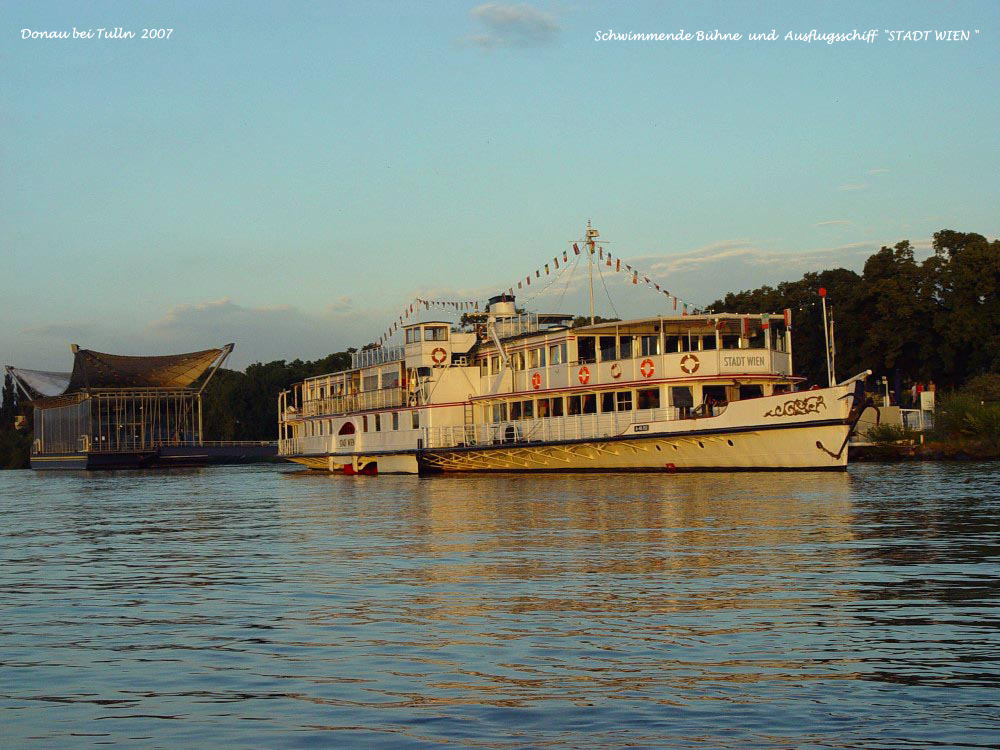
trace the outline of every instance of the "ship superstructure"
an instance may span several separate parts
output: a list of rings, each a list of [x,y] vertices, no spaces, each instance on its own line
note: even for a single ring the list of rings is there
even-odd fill
[[[425,473],[439,471],[517,471],[775,469],[844,469],[848,434],[862,407],[861,377],[825,389],[796,391],[802,379],[793,375],[789,312],[771,315],[709,314],[655,317],[571,327],[572,316],[520,312],[511,293],[491,298],[484,313],[466,316],[464,326],[441,320],[423,320],[402,326],[403,344],[354,352],[349,370],[307,379],[279,396],[280,455],[314,469],[348,473]]]

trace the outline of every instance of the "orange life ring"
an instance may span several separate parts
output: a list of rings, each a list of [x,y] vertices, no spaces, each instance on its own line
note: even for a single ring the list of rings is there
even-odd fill
[[[620,365],[618,363],[614,363],[611,367],[611,376],[615,379],[619,379],[622,373]]]
[[[541,374],[537,372],[533,374],[531,381],[534,389],[539,389],[541,384]]]
[[[654,364],[652,360],[647,358],[641,362],[640,367],[640,371],[644,378],[648,378],[652,377],[655,372],[655,368]]]
[[[438,347],[432,350],[431,355],[432,361],[436,364],[442,364],[446,360],[447,356],[446,350],[440,347]]]
[[[590,372],[588,367],[584,366],[579,369],[578,376],[579,382],[584,385],[588,383],[590,378]]]
[[[699,369],[700,363],[696,355],[691,354],[687,354],[680,360],[680,369],[686,374],[693,374]]]

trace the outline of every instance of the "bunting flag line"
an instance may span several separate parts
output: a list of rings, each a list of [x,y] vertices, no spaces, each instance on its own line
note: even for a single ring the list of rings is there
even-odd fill
[[[658,293],[662,293],[672,304],[674,312],[681,306],[683,315],[687,315],[690,308],[694,314],[707,311],[701,310],[673,294],[651,278],[617,257],[612,258],[612,252],[599,243],[595,243],[596,248],[589,254],[594,255],[609,268],[613,268],[615,273],[620,273],[624,269],[628,274],[633,285],[638,286],[640,278],[644,284]],[[422,304],[424,310],[443,309],[456,311],[479,310],[479,301],[431,300],[416,298],[413,302],[407,305],[399,317],[378,340],[378,346],[382,345],[405,324],[406,319],[415,314]],[[569,250],[563,250],[562,256],[563,265],[561,267],[558,254],[552,257],[551,263],[547,262],[541,268],[534,271],[534,278],[540,281],[543,269],[545,276],[553,276],[553,279],[543,286],[533,297],[543,293],[561,276],[563,268],[569,268]],[[517,290],[524,290],[531,287],[532,277],[530,273],[516,283]],[[578,242],[573,242],[572,246],[574,258],[581,256],[581,249]],[[785,309],[784,314],[786,328],[791,326],[791,309]],[[764,315],[761,320],[763,329],[769,326],[768,316]],[[514,296],[514,285],[508,288],[509,296]],[[588,250],[592,249],[588,243]]]

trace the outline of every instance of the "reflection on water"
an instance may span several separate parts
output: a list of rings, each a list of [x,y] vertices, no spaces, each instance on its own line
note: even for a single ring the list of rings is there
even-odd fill
[[[994,746],[1000,733],[997,698],[1000,479],[993,465],[853,466],[849,473],[408,477],[333,477],[270,467],[237,467],[162,473],[62,474],[0,473],[3,525],[0,531],[0,726],[13,747],[120,746],[613,747],[813,747]]]

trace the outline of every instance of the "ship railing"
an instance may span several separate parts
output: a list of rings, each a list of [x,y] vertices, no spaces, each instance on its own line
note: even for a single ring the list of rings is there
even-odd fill
[[[501,340],[539,331],[539,327],[537,314],[527,313],[515,317],[498,319],[491,324]]]
[[[619,435],[634,424],[639,424],[680,419],[680,410],[674,407],[606,413],[507,421],[484,425],[466,425],[430,428],[427,437],[427,448],[464,447],[468,446],[597,439]]]
[[[311,417],[323,415],[336,415],[368,410],[397,407],[404,405],[405,393],[399,386],[354,394],[310,400],[303,403],[300,409],[286,411],[286,421],[303,417]]]
[[[381,347],[354,352],[351,355],[351,369],[359,369],[403,360],[405,357],[405,350],[403,346],[395,346],[391,347]]]

